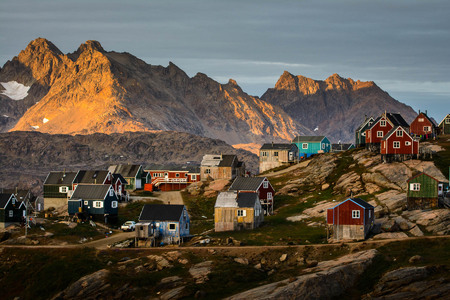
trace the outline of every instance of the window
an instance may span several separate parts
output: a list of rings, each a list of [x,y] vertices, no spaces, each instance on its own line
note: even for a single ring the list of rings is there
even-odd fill
[[[184,173],[185,177],[188,177],[188,173]]]
[[[276,156],[278,156],[278,152],[274,152],[274,156],[278,157]]]
[[[261,156],[266,157],[267,156],[267,152],[263,151],[261,152]]]
[[[418,122],[424,122],[424,118],[420,118],[419,117]]]
[[[101,201],[94,201],[94,207],[97,208],[102,208],[103,206],[103,202]]]
[[[110,197],[114,196],[114,190],[111,188],[109,191],[109,196],[112,196]]]
[[[369,210],[369,215],[368,215],[370,219],[371,217],[371,210]]]
[[[180,177],[180,174],[178,173],[175,174],[176,177]]]
[[[84,201],[84,205],[88,206],[87,205],[89,204],[88,201]]]
[[[355,219],[359,219],[360,217],[360,211],[358,210],[352,210],[352,218]]]
[[[192,181],[196,181],[197,179],[197,175],[191,175],[191,179]]]
[[[326,144],[322,143],[322,149],[325,149],[325,145]]]
[[[268,183],[269,182],[265,181],[263,183],[263,188],[268,188]]]
[[[363,131],[362,136],[365,136],[367,134],[364,132]]]
[[[400,148],[400,141],[394,141],[393,144],[393,148],[397,149]]]
[[[308,143],[303,143],[302,145],[302,149],[308,149]]]
[[[420,183],[411,183],[410,186],[410,190],[413,191],[420,191]]]
[[[380,122],[380,126],[383,127],[387,126],[386,125],[386,121],[385,120],[381,120]]]
[[[383,136],[383,131],[377,131],[377,137],[382,138]]]
[[[118,202],[116,201],[112,201],[111,204],[112,209],[113,208],[117,208],[118,206]]]
[[[407,146],[410,146],[411,144],[411,142],[409,141],[405,141],[405,145]]]
[[[267,195],[267,199],[270,200],[273,198],[272,193],[273,192],[268,192]]]
[[[13,211],[14,210],[9,210],[9,217],[11,217],[12,218],[14,214]]]
[[[165,174],[164,172],[164,176],[167,177],[168,175],[167,171]]]
[[[403,131],[401,130],[397,130],[396,135],[398,137],[402,137],[403,135]]]
[[[68,191],[68,187],[66,186],[63,186],[59,187],[59,192],[62,193],[67,193]]]
[[[175,231],[176,229],[176,223],[169,223],[169,231]]]
[[[423,129],[424,132],[429,132],[430,131],[430,127],[428,126],[424,126]]]
[[[246,210],[238,210],[237,212],[237,216],[240,217],[245,217],[246,215]]]
[[[15,205],[16,200],[13,196],[12,199],[12,204]]]
[[[206,174],[210,174],[211,172],[211,170],[210,169],[206,169],[205,172]]]
[[[185,229],[188,230],[189,228],[189,224],[187,222],[185,225]]]
[[[450,118],[446,118],[445,121],[446,124],[450,124]]]

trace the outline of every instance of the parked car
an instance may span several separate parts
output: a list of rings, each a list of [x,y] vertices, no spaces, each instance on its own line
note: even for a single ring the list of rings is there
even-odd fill
[[[121,226],[121,230],[126,231],[134,231],[135,229],[135,224],[137,224],[133,221],[127,221]]]

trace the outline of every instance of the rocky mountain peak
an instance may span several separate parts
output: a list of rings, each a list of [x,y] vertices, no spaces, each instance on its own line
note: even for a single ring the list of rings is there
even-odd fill
[[[230,85],[238,86],[237,82],[233,79],[230,78],[228,82],[229,86]]]
[[[78,52],[86,52],[84,51],[92,52],[96,51],[104,53],[105,51],[99,42],[94,40],[89,40],[84,43],[80,45],[77,51]]]
[[[35,56],[39,54],[50,52],[54,55],[63,55],[63,53],[51,42],[44,38],[37,38],[29,43],[25,50],[22,51],[21,54],[28,54],[32,53]]]

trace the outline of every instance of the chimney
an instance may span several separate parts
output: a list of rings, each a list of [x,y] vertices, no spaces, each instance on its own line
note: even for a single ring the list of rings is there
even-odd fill
[[[427,115],[427,110],[425,110],[425,115]]]

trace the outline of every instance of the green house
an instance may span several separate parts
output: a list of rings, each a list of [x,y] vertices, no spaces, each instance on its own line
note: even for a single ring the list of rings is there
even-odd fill
[[[305,158],[310,156],[314,154],[325,153],[330,152],[331,146],[330,142],[327,137],[323,136],[298,136],[291,142],[298,147],[299,151],[299,158]]]
[[[439,181],[431,176],[425,173],[420,173],[407,180],[407,204],[408,210],[435,208],[439,207],[438,206],[438,189]]]
[[[372,117],[366,117],[363,123],[356,129],[355,134],[355,147],[364,147],[366,143],[366,130],[370,128],[374,122],[374,118]]]
[[[0,228],[5,228],[12,224],[17,224],[22,221],[26,214],[24,202],[18,201],[14,194],[6,193],[0,193]]]
[[[438,126],[439,128],[440,134],[450,134],[450,114],[447,114],[444,118],[439,124]]]

